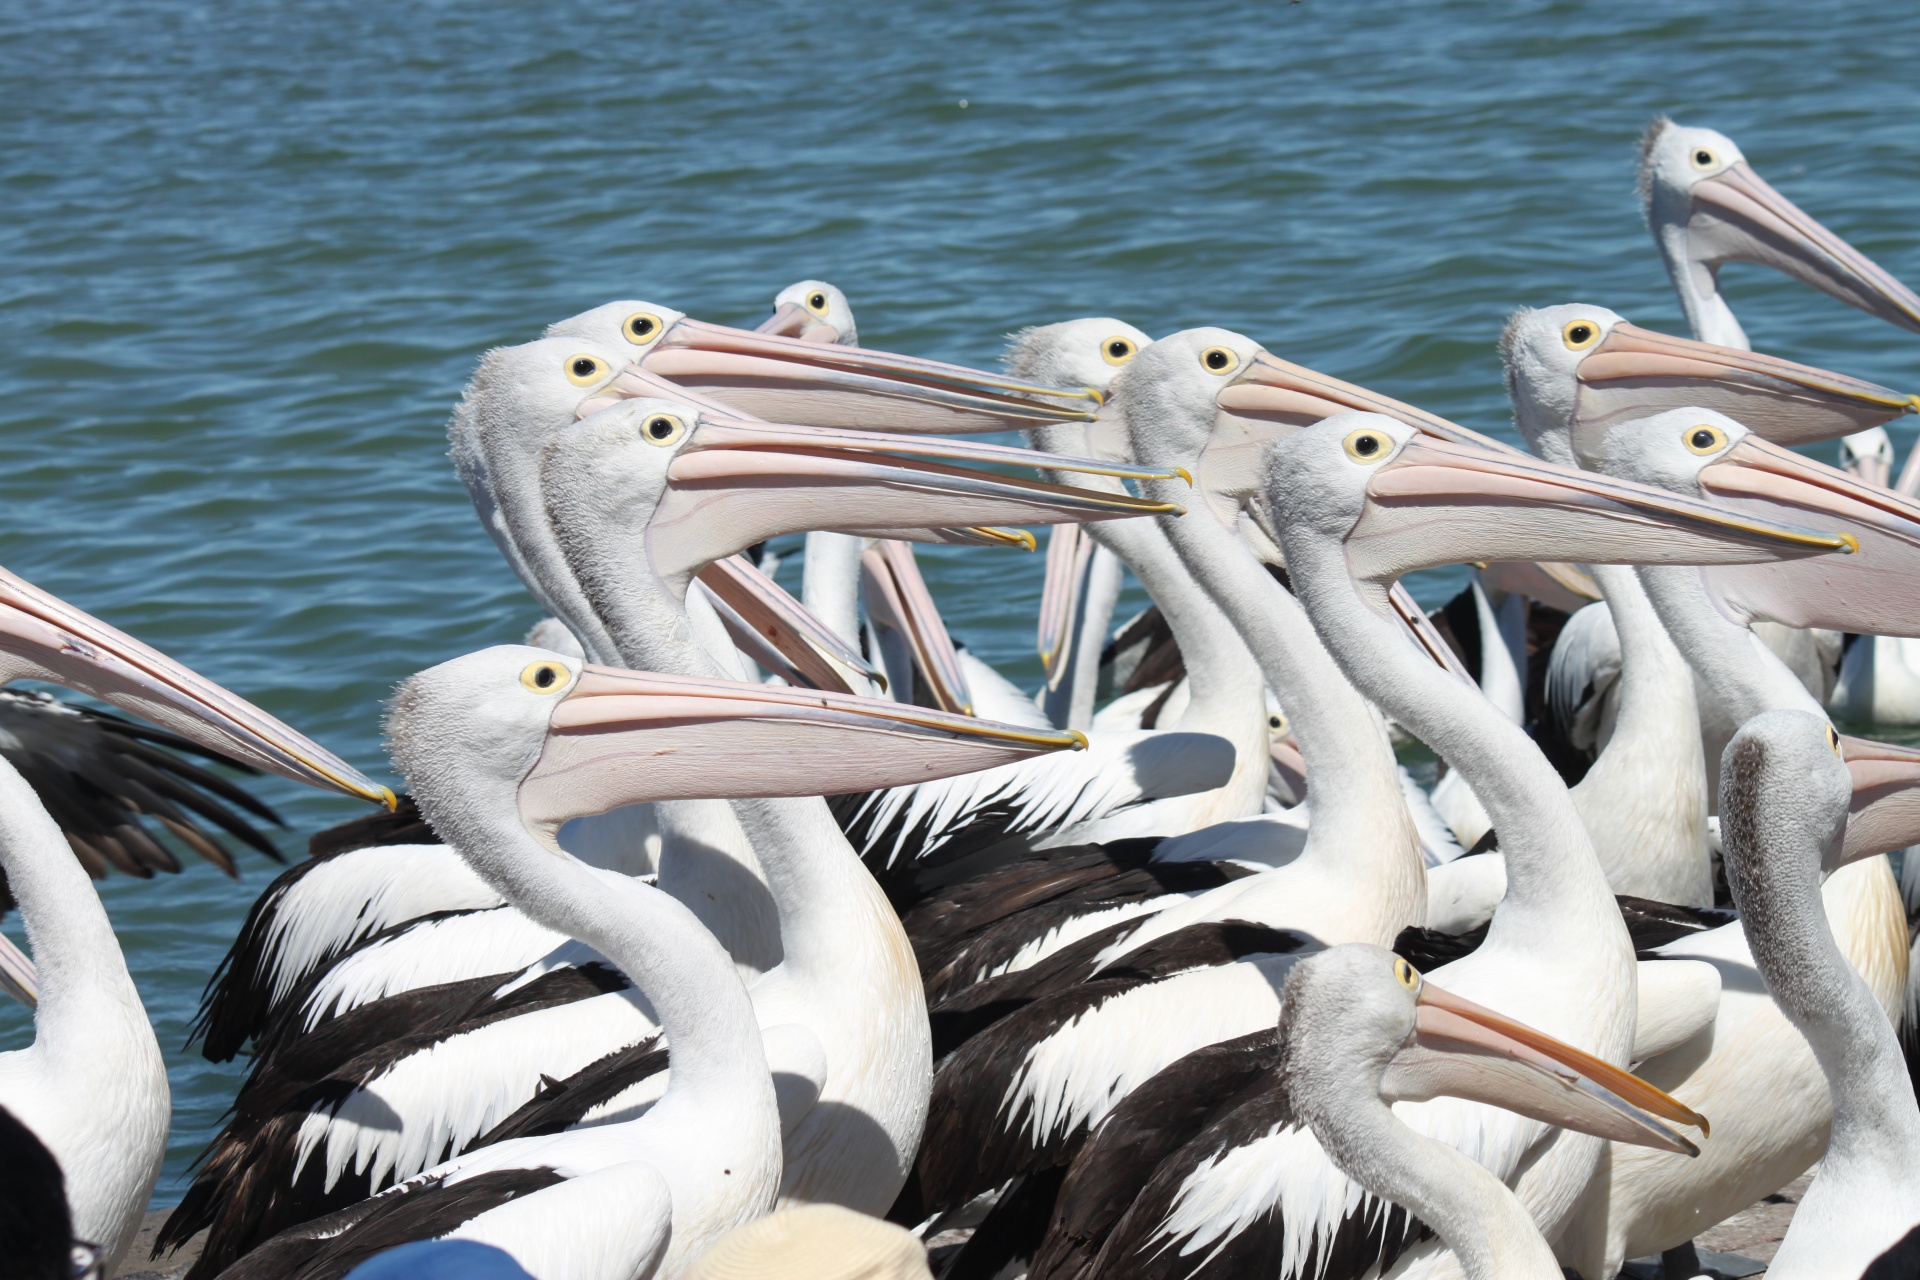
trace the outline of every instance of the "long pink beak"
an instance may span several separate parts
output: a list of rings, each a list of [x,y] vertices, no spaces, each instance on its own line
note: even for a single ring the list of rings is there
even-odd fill
[[[152,648],[0,568],[0,683],[24,679],[47,681],[87,693],[180,734],[198,744],[289,779],[394,807],[394,795],[330,752],[252,704]]]
[[[1683,1125],[1709,1134],[1708,1119],[1632,1073],[1417,977],[1415,1030],[1384,1073],[1382,1095],[1394,1100],[1424,1100],[1443,1094],[1489,1104],[1554,1125],[1612,1140],[1694,1156],[1699,1147],[1672,1126]]]
[[[884,700],[720,680],[630,672],[588,664],[552,710],[544,751],[519,786],[520,810],[530,825],[552,831],[566,821],[630,804],[673,799],[831,795],[953,776],[1052,751],[1084,748],[1085,737],[1075,732],[1034,731]]]
[[[841,346],[743,330],[685,318],[678,320],[638,358],[643,369],[744,412],[772,420],[851,428],[879,425],[899,432],[964,434],[1023,429],[1048,422],[1089,421],[1102,398],[1098,391],[1038,387],[970,368],[865,348]]]
[[[843,337],[835,327],[798,304],[789,302],[777,305],[772,315],[755,328],[754,333],[791,338],[814,344],[833,345],[840,343]]]
[[[1842,752],[1854,785],[1840,865],[1920,843],[1920,750],[1842,735]]]
[[[875,622],[893,629],[906,637],[913,659],[941,709],[956,714],[973,715],[971,692],[957,652],[918,566],[909,543],[889,539],[876,541],[862,552],[862,577],[868,610]]]
[[[1577,374],[1579,386],[1574,427],[1574,447],[1582,457],[1598,457],[1608,424],[1673,408],[1704,407],[1723,412],[1770,441],[1788,446],[1831,439],[1885,423],[1913,410],[1915,399],[1866,381],[1773,357],[1659,333],[1621,321],[1580,361]]]
[[[853,679],[885,685],[884,679],[863,657],[796,599],[742,555],[730,555],[707,566],[695,576],[717,599],[722,620],[738,645],[761,665],[797,686],[853,694]]]
[[[1716,260],[1743,260],[1770,266],[1861,310],[1909,330],[1920,332],[1920,298],[1875,263],[1800,209],[1761,178],[1743,160],[1694,185],[1689,234],[1705,236],[1717,252]]]
[[[1857,555],[1825,558],[1817,567],[1799,564],[1712,570],[1708,577],[1715,591],[1730,607],[1749,616],[1801,627],[1815,626],[1892,636],[1920,636],[1920,503],[1750,435],[1698,473],[1703,496],[1764,521],[1782,521],[1828,529],[1856,543]]]
[[[1389,582],[1412,570],[1448,564],[1537,558],[1590,563],[1664,564],[1721,564],[1776,560],[1850,549],[1846,539],[1799,526],[1751,516],[1647,486],[1561,466],[1509,450],[1493,451],[1423,435],[1412,438],[1368,480],[1368,503],[1346,541],[1350,567],[1358,578]]]
[[[1037,646],[1049,689],[1057,688],[1069,666],[1074,642],[1074,623],[1086,570],[1096,546],[1078,524],[1054,525],[1050,533],[1037,626]]]

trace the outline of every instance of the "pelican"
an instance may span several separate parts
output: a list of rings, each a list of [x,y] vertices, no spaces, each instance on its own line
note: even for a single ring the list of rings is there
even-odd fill
[[[1676,1125],[1707,1131],[1708,1119],[1609,1063],[1439,988],[1403,960],[1379,948],[1352,943],[1306,959],[1288,976],[1276,1070],[1284,1084],[1249,1105],[1265,1110],[1274,1123],[1304,1123],[1335,1166],[1364,1187],[1410,1237],[1436,1233],[1458,1260],[1468,1280],[1560,1280],[1562,1270],[1526,1209],[1508,1186],[1467,1155],[1403,1122],[1393,1104],[1444,1096],[1478,1102],[1591,1136],[1690,1155],[1699,1149]],[[1331,1263],[1338,1245],[1308,1245]]]
[[[0,1104],[59,1164],[73,1237],[97,1246],[108,1268],[118,1264],[137,1233],[164,1154],[171,1110],[162,1055],[103,907],[63,833],[18,770],[0,767],[0,864],[20,911],[37,971],[34,1042],[27,1048],[0,1054]],[[0,680],[46,680],[83,692],[150,720],[191,744],[310,785],[391,805],[392,795],[307,738],[184,666],[9,573],[0,573]]]
[[[561,851],[554,834],[564,820],[607,807],[691,795],[799,794],[875,783],[904,773],[949,769],[1045,747],[1028,735],[870,700],[602,668],[524,646],[501,646],[443,664],[409,680],[396,695],[387,728],[395,759],[426,816],[501,894],[526,913],[595,947],[639,986],[672,1047],[671,1076],[658,1100],[639,1118],[567,1133],[510,1140],[438,1165],[370,1200],[277,1236],[220,1273],[228,1277],[340,1277],[366,1256],[406,1239],[455,1237],[502,1247],[540,1280],[611,1280],[678,1274],[714,1239],[771,1209],[782,1184],[782,1135],[799,1142],[834,1072],[835,1054],[806,1027],[764,1022],[727,953],[682,903],[642,881],[593,869]]]
[[[1734,141],[1715,131],[1655,118],[1641,141],[1640,184],[1648,223],[1695,337],[1742,350],[1750,343],[1719,288],[1718,273],[1723,262],[1739,260],[1767,265],[1858,309],[1910,331],[1920,332],[1920,296],[1792,203],[1756,174]],[[1920,721],[1920,648],[1907,637],[1872,636],[1850,647],[1830,694],[1834,706],[1856,716],[1891,723]],[[1869,424],[1842,444],[1844,453],[1858,455],[1874,469],[1874,483],[1887,485],[1892,469],[1892,445],[1877,424]],[[1909,495],[1920,487],[1920,469],[1910,463],[1901,485]]]
[[[407,932],[438,935],[473,920],[489,941],[448,956],[440,946],[398,948],[409,966],[340,1025],[259,1062],[235,1114],[164,1234],[169,1245],[212,1223],[206,1257],[226,1260],[274,1229],[348,1201],[470,1146],[541,1096],[543,1079],[566,1080],[655,1033],[651,1016],[617,977],[603,977],[540,921],[513,914],[425,921]],[[1021,462],[1071,470],[1075,461],[999,446],[749,422],[700,411],[688,403],[624,398],[551,437],[538,460],[543,493],[576,591],[611,644],[649,666],[718,675],[684,610],[687,588],[700,565],[765,537],[820,525],[869,535],[913,531],[917,519],[947,529],[993,519],[1100,518],[1166,510],[1163,504],[962,470],[935,459]],[[918,1138],[926,1098],[926,1018],[910,950],[884,895],[852,858],[822,802],[738,802],[751,862],[694,845],[684,856],[665,850],[660,886],[690,905],[736,957],[752,958],[754,1007],[814,1028],[838,1069],[792,1155],[789,1195],[833,1200],[878,1213],[891,1202]],[[574,339],[531,344],[520,379],[561,378],[584,348]],[[391,1036],[435,1017],[451,995],[453,1017],[410,1039]],[[462,988],[430,989],[423,964],[443,983],[451,960]],[[1033,741],[1059,746],[1078,741],[1072,734],[1028,732]],[[614,1110],[635,1103],[599,1095]]]
[[[1817,903],[1823,875],[1848,858],[1848,818],[1862,762],[1848,758],[1841,738],[1822,717],[1799,710],[1777,710],[1755,716],[1736,733],[1722,762],[1722,827],[1728,880],[1747,926],[1753,960],[1780,1008],[1813,1047],[1832,1098],[1832,1130],[1821,1165],[1767,1271],[1778,1280],[1909,1275],[1920,1271],[1920,1116],[1899,1044],[1877,994],[1847,961]],[[1876,785],[1911,791],[1920,777],[1912,752],[1880,764]]]
[[[1422,434],[1381,414],[1339,414],[1268,445],[1268,469],[1244,452],[1256,437],[1246,428],[1225,437],[1240,448],[1203,461],[1222,481],[1221,490],[1283,548],[1296,592],[1342,671],[1386,712],[1455,761],[1487,805],[1509,851],[1509,887],[1482,949],[1440,971],[1450,989],[1528,1021],[1605,1059],[1624,1062],[1633,1044],[1634,975],[1631,945],[1564,788],[1519,728],[1395,629],[1383,584],[1428,557],[1492,560],[1521,553],[1577,561],[1601,546],[1624,559],[1710,561],[1801,555],[1845,547],[1840,539],[1751,520],[1715,507],[1666,508],[1667,495],[1640,485],[1611,488],[1584,473]],[[1181,1143],[1140,1173],[1165,1199],[1145,1206],[1141,1181],[1131,1178],[1108,1201],[1135,1208],[1111,1226],[1096,1274],[1129,1275],[1149,1256],[1168,1274],[1191,1274],[1215,1254],[1293,1258],[1285,1274],[1298,1274],[1304,1251],[1283,1253],[1283,1241],[1351,1233],[1338,1273],[1358,1275],[1400,1248],[1386,1222],[1361,1210],[1308,1136],[1251,1122],[1205,1149]],[[1547,1238],[1553,1239],[1602,1150],[1601,1144],[1482,1109],[1436,1106],[1421,1113],[1420,1127],[1467,1151],[1513,1187]],[[1401,1255],[1395,1274],[1433,1265],[1430,1246]],[[1482,504],[1500,508],[1497,524],[1466,514]],[[1523,848],[1524,873],[1511,866],[1515,847]]]

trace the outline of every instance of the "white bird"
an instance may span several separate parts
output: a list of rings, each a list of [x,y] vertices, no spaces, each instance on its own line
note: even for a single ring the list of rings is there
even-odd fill
[[[387,725],[394,755],[428,818],[503,896],[542,923],[593,946],[638,985],[672,1049],[665,1087],[639,1117],[563,1133],[510,1139],[451,1160],[354,1207],[279,1234],[220,1274],[230,1277],[338,1277],[372,1252],[407,1239],[454,1236],[503,1247],[540,1280],[608,1280],[677,1275],[717,1237],[774,1206],[787,1164],[802,1161],[806,1139],[832,1142],[810,1119],[834,1107],[833,1079],[861,1067],[818,1036],[829,1028],[768,1021],[768,1001],[750,999],[728,954],[682,903],[639,880],[589,867],[561,851],[553,835],[565,820],[608,807],[688,795],[742,796],[871,784],[903,773],[965,766],[971,757],[1032,749],[1009,735],[885,702],[723,681],[653,676],[597,667],[542,650],[504,645],[440,665],[402,685]],[[856,1161],[876,1155],[873,1138],[854,1137],[840,1155]]]
[[[1848,963],[1817,903],[1822,876],[1846,860],[1848,810],[1856,788],[1840,737],[1821,715],[1781,709],[1752,718],[1735,735],[1723,760],[1722,829],[1728,880],[1745,919],[1754,961],[1780,1008],[1813,1047],[1832,1099],[1832,1129],[1821,1164],[1767,1270],[1777,1280],[1897,1276],[1920,1273],[1920,1115],[1900,1047],[1876,993]],[[1920,783],[1920,769],[1909,759],[1899,765],[1907,789]]]
[[[0,1103],[59,1164],[73,1237],[96,1246],[107,1269],[119,1264],[137,1233],[164,1156],[170,1117],[170,1092],[161,1052],[105,911],[58,826],[15,768],[0,763],[0,866],[21,913],[38,978],[32,1044],[0,1055]],[[0,570],[0,682],[28,679],[54,682],[93,695],[156,722],[194,743],[295,780],[390,805],[392,794],[289,727],[169,658],[12,575]]]

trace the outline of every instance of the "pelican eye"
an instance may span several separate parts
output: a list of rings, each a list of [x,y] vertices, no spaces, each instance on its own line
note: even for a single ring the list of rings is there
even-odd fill
[[[1350,434],[1343,443],[1347,455],[1358,463],[1369,464],[1383,458],[1392,446],[1387,437],[1372,429],[1360,429]]]
[[[565,685],[570,675],[565,667],[551,661],[537,661],[524,668],[520,675],[520,681],[525,688],[537,693],[552,692]]]
[[[565,370],[569,381],[578,386],[591,386],[605,377],[609,370],[606,362],[594,356],[585,354],[577,354],[568,358],[565,365]]]
[[[1115,336],[1104,341],[1101,347],[1102,358],[1110,365],[1118,366],[1127,362],[1138,352],[1134,343],[1125,337]]]
[[[1725,432],[1720,428],[1711,424],[1702,424],[1689,429],[1685,435],[1684,442],[1688,450],[1697,455],[1709,455],[1719,451],[1727,446],[1728,440]]]
[[[1583,350],[1592,346],[1600,336],[1599,326],[1595,322],[1585,319],[1576,319],[1568,323],[1563,329],[1563,343],[1569,350]]]
[[[1278,735],[1284,735],[1288,730],[1288,721],[1284,714],[1276,712],[1268,715],[1268,727],[1271,734]]]
[[[828,310],[828,298],[823,291],[814,291],[809,294],[805,300],[806,308],[819,316],[825,316]]]
[[[1704,171],[1714,167],[1717,159],[1713,151],[1706,148],[1696,148],[1691,153],[1689,158],[1694,169]]]
[[[1835,755],[1844,759],[1844,755],[1840,736],[1832,725],[1828,724],[1825,730],[1827,744]]]
[[[1396,958],[1394,966],[1395,976],[1402,986],[1410,990],[1418,990],[1421,981],[1419,973],[1405,958]]]
[[[627,340],[637,345],[646,345],[656,340],[664,330],[664,325],[660,317],[652,313],[642,312],[630,315],[622,322],[622,332]]]
[[[682,419],[670,414],[660,413],[647,416],[641,427],[641,433],[648,443],[660,446],[666,446],[675,443],[683,437],[686,431],[685,424]]]
[[[1204,368],[1213,373],[1226,373],[1237,367],[1239,360],[1235,353],[1225,347],[1215,346],[1207,349],[1201,353],[1200,361]]]

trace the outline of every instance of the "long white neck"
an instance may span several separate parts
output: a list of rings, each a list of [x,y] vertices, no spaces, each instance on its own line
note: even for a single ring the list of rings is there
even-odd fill
[[[1718,287],[1717,266],[1699,261],[1690,253],[1689,234],[1685,222],[1660,218],[1653,226],[1656,243],[1695,339],[1741,350],[1750,350],[1750,343]]]
[[[1307,767],[1310,822],[1304,852],[1293,865],[1322,863],[1371,887],[1370,901],[1384,937],[1326,939],[1330,941],[1368,940],[1387,946],[1399,929],[1424,918],[1426,882],[1416,832],[1401,792],[1395,758],[1382,719],[1332,659],[1300,602],[1273,579],[1241,542],[1203,511],[1173,522],[1168,533],[1193,578],[1226,610],[1230,624],[1258,656],[1261,673],[1288,715]]]
[[[1634,570],[1624,566],[1596,565],[1590,569],[1605,598],[1620,644],[1621,660],[1614,732],[1589,771],[1572,793],[1611,885],[1617,892],[1694,906],[1712,906],[1713,880],[1706,828],[1707,791],[1699,722],[1690,667],[1663,627]]]
[[[801,603],[851,646],[859,642],[859,613],[860,567],[863,539],[850,534],[817,531],[806,534]]]
[[[1384,590],[1356,583],[1348,572],[1342,543],[1296,526],[1286,531],[1285,548],[1296,592],[1342,669],[1358,688],[1461,772],[1483,804],[1498,833],[1506,864],[1508,889],[1487,935],[1489,947],[1518,946],[1537,961],[1555,958],[1580,974],[1602,960],[1631,954],[1625,929],[1583,826],[1562,781],[1521,728],[1505,718],[1475,690],[1433,663],[1386,614]],[[1363,591],[1379,598],[1378,606],[1363,598]]]
[[[105,1246],[111,1261],[121,1257],[135,1232],[164,1155],[170,1115],[170,1094],[163,1057],[105,910],[90,881],[38,797],[12,766],[0,760],[0,864],[19,909],[40,983],[33,1046],[0,1057],[0,1101],[31,1129],[63,1165],[75,1234]]]
[[[1689,660],[1695,675],[1730,714],[1736,726],[1767,710],[1792,709],[1823,716],[1824,712],[1791,671],[1748,626],[1722,612],[1709,593],[1702,569],[1677,566],[1642,566],[1637,572],[1646,594],[1668,635]],[[1718,772],[1719,761],[1711,761],[1708,766]]]
[[[1336,1164],[1372,1192],[1402,1206],[1433,1228],[1458,1258],[1468,1280],[1558,1280],[1563,1273],[1535,1223],[1513,1192],[1483,1167],[1453,1147],[1414,1131],[1396,1118],[1377,1092],[1362,1085],[1327,1111],[1330,1123],[1315,1123],[1315,1132]]]

